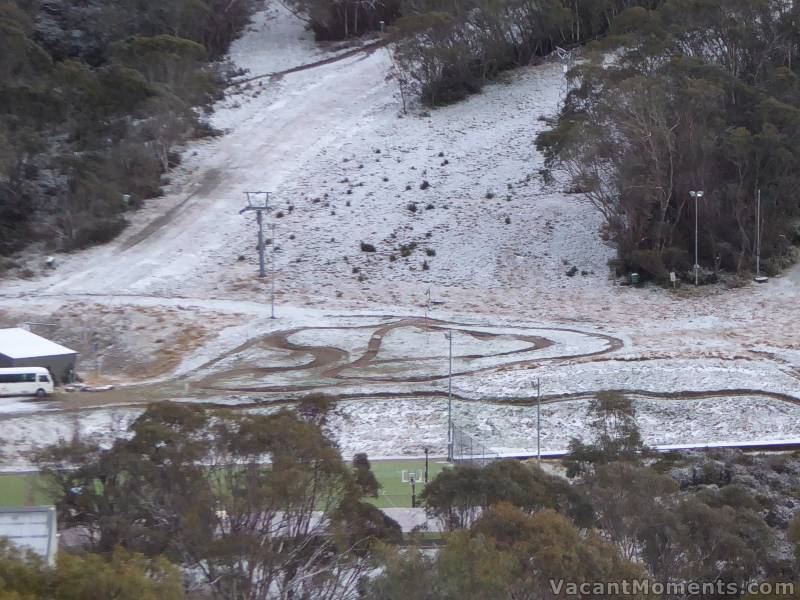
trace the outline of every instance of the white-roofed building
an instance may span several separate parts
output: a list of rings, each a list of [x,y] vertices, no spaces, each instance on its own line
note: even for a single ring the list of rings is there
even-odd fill
[[[0,508],[0,538],[5,538],[18,548],[31,551],[39,556],[50,566],[55,565],[58,542],[56,511],[54,506],[41,506],[37,507]]]
[[[48,369],[57,383],[68,381],[70,374],[74,372],[77,352],[22,328],[0,329],[0,367],[43,367]]]

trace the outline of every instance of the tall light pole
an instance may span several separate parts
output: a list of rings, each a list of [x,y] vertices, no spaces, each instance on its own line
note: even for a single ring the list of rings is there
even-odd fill
[[[536,382],[537,398],[537,462],[541,463],[541,446],[540,442],[541,430],[540,410],[541,404],[541,395],[540,380],[537,376]]]
[[[704,195],[704,191],[690,191],[689,194],[695,201],[695,240],[694,244],[695,248],[695,259],[694,263],[695,285],[699,286],[699,241],[698,243],[699,235],[699,201]]]
[[[759,188],[757,192],[756,213],[756,274],[755,281],[758,283],[763,283],[769,279],[761,275],[760,271],[761,253],[761,231],[762,227],[761,216],[761,191]]]
[[[444,334],[449,341],[449,363],[448,386],[448,461],[453,462],[453,447],[452,424],[452,347],[453,339],[452,330]]]
[[[425,320],[426,327],[429,327],[430,324],[428,320],[430,311],[431,301],[431,288],[429,287],[426,292],[426,297]]]
[[[271,319],[275,319],[275,289],[276,267],[276,251],[275,228],[275,223],[271,223],[271,233],[272,237],[271,241],[272,247],[272,266],[271,289]]]

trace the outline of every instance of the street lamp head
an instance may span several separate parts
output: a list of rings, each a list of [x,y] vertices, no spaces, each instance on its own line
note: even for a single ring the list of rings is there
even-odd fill
[[[704,195],[704,191],[690,191],[689,193],[691,197],[696,198],[702,198]]]

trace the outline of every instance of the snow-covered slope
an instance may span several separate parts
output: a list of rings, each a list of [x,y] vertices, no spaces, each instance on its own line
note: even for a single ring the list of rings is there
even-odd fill
[[[343,327],[400,316],[422,316],[430,289],[433,318],[478,327],[500,323],[546,330],[575,329],[577,353],[545,348],[534,357],[548,362],[523,368],[492,357],[475,360],[488,371],[456,377],[455,390],[474,400],[512,397],[539,376],[549,394],[588,394],[599,389],[660,392],[749,390],[753,396],[726,400],[723,395],[690,406],[642,400],[653,440],[681,442],[679,427],[658,438],[659,419],[668,424],[684,406],[688,421],[704,420],[714,411],[715,440],[735,439],[718,428],[729,410],[765,414],[747,435],[765,436],[776,422],[776,436],[800,435],[800,426],[791,422],[795,407],[772,410],[780,400],[758,398],[758,390],[800,398],[799,268],[767,285],[733,290],[665,290],[614,287],[605,264],[614,251],[601,241],[599,216],[585,200],[546,183],[533,139],[545,125],[542,118],[556,114],[564,89],[562,66],[555,61],[519,69],[462,103],[428,112],[417,108],[404,115],[385,47],[346,55],[314,45],[302,23],[278,4],[257,15],[247,33],[231,48],[231,59],[254,76],[276,74],[304,65],[311,66],[278,76],[258,78],[235,89],[217,106],[212,121],[225,135],[188,146],[165,197],[149,202],[118,241],[69,256],[58,256],[58,268],[30,281],[2,282],[0,309],[9,319],[43,321],[42,315],[74,311],[76,305],[114,303],[115,311],[144,311],[180,304],[218,334],[186,355],[171,377],[188,377],[223,355],[214,369],[237,369],[241,364],[285,368],[281,373],[265,370],[254,383],[265,386],[308,383],[309,374],[293,369],[311,358],[255,345],[237,355],[236,348],[274,332],[303,327],[289,342],[355,353],[371,338]],[[269,320],[269,279],[257,280],[254,217],[239,215],[246,191],[272,191],[270,223],[276,223],[273,266],[277,277],[278,320]],[[410,358],[405,371],[439,376],[447,355],[444,342],[421,348],[418,334],[389,334],[382,356]],[[464,413],[474,427],[497,417],[508,429],[506,446],[520,445],[528,429],[514,430],[518,408],[478,402]],[[388,413],[382,398],[365,415],[391,414],[400,423],[417,422],[432,410],[440,416],[440,401],[408,400]],[[583,347],[583,331],[619,339],[622,345],[607,356],[593,358]],[[374,449],[366,428],[356,424],[342,435],[344,446]],[[444,439],[440,421],[428,420],[432,431]],[[239,373],[233,382],[246,388],[250,375]],[[209,312],[227,316],[216,325],[207,321]],[[383,394],[393,390],[385,383],[368,389]],[[440,381],[426,384],[425,391],[445,389]],[[392,420],[376,436],[390,438]],[[375,246],[375,252],[363,252],[361,241]],[[341,392],[365,389],[357,381]],[[583,408],[569,413],[582,423]]]
[[[561,65],[554,63],[523,69],[461,104],[427,113],[401,114],[395,83],[387,79],[390,64],[387,50],[382,48],[280,77],[249,82],[219,105],[212,121],[228,135],[188,148],[183,166],[173,176],[172,195],[152,202],[121,240],[66,260],[56,273],[33,286],[37,291],[51,293],[126,293],[170,295],[235,295],[253,274],[255,229],[251,218],[238,215],[246,191],[272,191],[281,289],[299,299],[311,295],[390,296],[398,286],[556,288],[604,286],[609,249],[600,242],[598,217],[580,197],[569,197],[542,185],[542,159],[533,146],[534,134],[544,126],[539,117],[556,113],[563,83]],[[321,59],[302,23],[279,6],[258,14],[249,32],[231,48],[231,59],[254,75],[272,73]],[[572,263],[587,274],[569,278],[564,274]],[[361,252],[360,240],[376,245],[376,253]],[[417,244],[409,256],[402,256],[401,245]]]

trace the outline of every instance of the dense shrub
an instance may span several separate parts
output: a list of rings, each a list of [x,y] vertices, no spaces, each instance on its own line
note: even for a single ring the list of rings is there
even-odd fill
[[[394,57],[401,85],[420,95],[421,99],[429,105],[447,104],[479,91],[485,83],[504,70],[529,63],[533,57],[549,54],[558,44],[567,46],[590,40],[605,32],[616,15],[633,4],[651,6],[659,4],[658,0],[591,0],[581,3],[565,0],[543,0],[539,2],[524,0],[469,0],[455,4],[442,0],[424,0],[403,5],[403,15],[393,29],[395,44]]]
[[[791,246],[800,209],[795,193],[800,183],[800,152],[795,141],[800,135],[800,61],[796,32],[796,10],[788,10],[779,0],[724,0],[710,4],[669,0],[658,10],[631,9],[619,17],[617,29],[601,50],[619,47],[614,63],[589,60],[573,69],[570,78],[573,86],[555,128],[537,139],[551,166],[557,164],[569,174],[572,187],[585,193],[605,218],[605,229],[626,266],[663,281],[670,271],[687,273],[694,262],[696,222],[702,279],[713,283],[719,270],[745,274],[753,270],[757,236],[756,209],[758,190],[761,194],[762,268],[774,274],[795,256]],[[689,192],[703,189],[703,199],[695,203]]]
[[[200,122],[195,106],[208,105],[220,94],[222,79],[208,59],[219,57],[248,20],[253,8],[252,0],[178,0],[166,3],[149,0],[123,0],[75,2],[13,0],[0,4],[0,255],[14,252],[32,240],[45,239],[54,249],[72,249],[109,240],[125,226],[124,212],[145,198],[160,195],[161,175],[181,161],[175,145],[209,128]]]
[[[367,32],[379,30],[381,22],[387,25],[395,20],[400,14],[400,0],[377,0],[366,2],[359,0],[290,0],[289,4],[293,8],[297,15],[306,20],[310,29],[314,32],[316,40],[341,40],[361,35]]]

